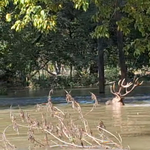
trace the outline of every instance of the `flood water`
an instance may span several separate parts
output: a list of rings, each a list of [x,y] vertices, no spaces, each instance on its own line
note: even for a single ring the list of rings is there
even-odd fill
[[[89,91],[95,93],[98,97],[99,102],[99,106],[95,108],[93,112],[86,118],[93,129],[98,125],[99,121],[103,121],[105,125],[107,130],[115,134],[120,134],[122,138],[124,147],[130,147],[131,150],[150,150],[150,95],[149,90],[150,92],[150,86],[147,85],[142,87],[138,87],[133,93],[128,96],[125,100],[126,105],[118,110],[114,110],[109,106],[105,106],[104,103],[107,99],[111,98],[113,96],[109,93],[109,89],[107,90],[105,95],[98,95],[98,89],[80,89],[72,90],[72,94],[77,101],[81,104],[82,110],[83,112],[87,112],[92,106],[92,101],[90,97]],[[39,103],[43,103],[47,102],[48,88],[47,90],[35,91],[11,91],[8,96],[0,98],[0,105],[2,106],[0,112],[0,132],[2,132],[6,126],[10,124],[9,113],[9,106],[12,105],[15,107],[19,105],[24,109],[29,112],[33,112],[34,108],[34,104]],[[72,112],[71,107],[65,102],[64,91],[60,90],[54,92],[54,96],[52,98],[53,103],[61,109],[67,112]],[[7,133],[11,138],[14,143],[15,143],[19,150],[27,149],[29,142],[25,133],[20,137],[13,132],[13,130],[9,130]],[[12,111],[16,112],[19,110],[15,109]]]

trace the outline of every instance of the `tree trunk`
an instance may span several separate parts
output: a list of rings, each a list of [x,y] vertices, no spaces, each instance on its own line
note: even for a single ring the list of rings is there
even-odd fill
[[[125,62],[125,57],[123,47],[123,32],[117,29],[117,44],[119,52],[119,63],[121,71],[121,79],[125,79],[123,78],[127,79],[127,68]],[[117,21],[121,20],[122,16],[121,12],[119,11],[117,11],[116,14],[116,21]],[[123,2],[122,0],[118,0],[116,1],[117,3],[116,2],[117,7],[121,7]]]
[[[123,33],[121,31],[117,31],[117,42],[119,53],[119,63],[121,71],[121,79],[124,79],[125,78],[126,80],[127,76],[127,68],[125,62],[125,57],[123,47]]]
[[[98,41],[98,65],[99,79],[99,93],[105,93],[105,86],[104,71],[104,50],[103,39],[98,39],[97,43]]]
[[[72,81],[73,71],[73,67],[71,63],[70,65],[70,78]]]

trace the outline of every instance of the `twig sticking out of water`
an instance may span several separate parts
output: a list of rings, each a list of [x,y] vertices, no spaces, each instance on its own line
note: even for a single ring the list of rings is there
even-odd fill
[[[101,136],[99,137],[97,133],[93,132],[90,127],[88,121],[85,117],[82,112],[82,109],[79,103],[71,96],[70,92],[66,91],[66,102],[71,103],[72,107],[75,111],[75,112],[78,116],[78,121],[76,121],[70,117],[72,115],[69,115],[57,107],[52,104],[51,97],[52,91],[50,91],[49,94],[47,103],[44,106],[39,104],[37,106],[36,113],[30,115],[26,112],[24,112],[20,107],[19,109],[18,116],[13,114],[12,107],[10,110],[10,118],[12,122],[11,126],[19,128],[25,128],[27,129],[27,133],[28,139],[34,148],[39,147],[46,147],[50,148],[57,147],[67,147],[95,149],[106,148],[122,148],[122,141],[119,135],[119,138],[111,133],[105,129],[105,127],[99,124],[98,129],[99,133]],[[6,146],[5,145],[6,149],[8,146],[14,148],[13,144],[12,144],[7,140],[6,135],[6,131],[10,126],[4,130],[3,135],[3,141]],[[93,104],[93,108],[90,111],[90,112],[94,110],[94,109],[98,104],[98,102],[96,97],[92,92],[91,94],[91,98],[96,102]],[[106,133],[112,136],[118,141],[116,142],[115,142],[108,138],[105,133]],[[103,133],[100,131],[104,131]]]
[[[20,111],[20,117],[23,123],[25,120],[25,115],[24,111],[19,107],[21,106],[18,106]]]
[[[75,100],[71,95],[70,92],[69,92],[65,90],[66,94],[66,99],[67,103],[71,103],[70,102],[72,103],[72,108],[75,109],[80,113],[83,113],[81,111],[81,107],[79,103],[76,101]]]
[[[96,107],[98,105],[98,101],[96,95],[94,93],[90,92],[91,96],[91,99],[94,100],[94,106]]]
[[[94,108],[95,108],[99,105],[98,102],[96,95],[94,93],[90,92],[91,96],[91,98],[94,102],[93,106],[90,111],[85,114],[84,116],[88,115],[88,114],[94,110]]]
[[[11,150],[9,149],[14,150],[16,149],[15,145],[11,144],[7,138],[6,137],[6,130],[13,125],[10,125],[6,127],[3,132],[2,137],[2,141],[4,145],[4,149],[7,150]]]

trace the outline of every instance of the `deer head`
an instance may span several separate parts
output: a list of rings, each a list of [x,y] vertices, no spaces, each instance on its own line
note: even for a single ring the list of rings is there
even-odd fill
[[[121,80],[118,81],[118,89],[116,92],[116,84],[114,83],[110,88],[111,93],[114,95],[116,96],[112,99],[112,104],[120,103],[118,104],[120,105],[124,105],[124,102],[123,101],[125,96],[131,92],[138,86],[142,85],[143,81],[141,82],[138,81],[138,77],[137,79],[134,80],[136,81],[127,83],[126,84],[125,79]]]

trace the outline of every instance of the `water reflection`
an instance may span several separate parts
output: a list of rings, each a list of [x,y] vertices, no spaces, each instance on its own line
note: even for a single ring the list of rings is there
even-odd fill
[[[110,119],[111,123],[111,125],[110,130],[112,131],[114,126],[116,132],[120,134],[123,139],[123,143],[126,145],[129,145],[131,148],[131,150],[149,150],[150,148],[149,138],[150,134],[150,106],[142,105],[143,104],[137,105],[131,104],[133,105],[128,104],[126,105],[120,109],[114,109],[111,107],[106,107],[106,109],[109,113],[111,115],[112,119]]]
[[[2,97],[0,97],[0,106],[6,106],[15,105],[13,106],[19,105],[23,106],[30,105],[34,105],[37,103],[43,103],[47,102],[47,96],[49,92],[49,89],[35,90],[31,90],[25,89],[27,90],[19,90],[14,94],[13,90],[12,92],[11,90],[8,96]],[[90,92],[93,92],[97,97],[99,101],[99,102],[104,103],[109,99],[112,98],[113,94],[112,96],[108,88],[105,89],[107,89],[105,94],[101,95],[98,94],[98,89],[96,88],[80,88],[76,89],[72,89],[71,95],[79,102],[82,103],[92,103],[90,95]],[[150,92],[150,86],[141,86],[143,87],[139,87],[125,98],[125,103],[130,104],[143,104],[150,105],[150,95],[149,90]],[[63,90],[54,90],[54,94],[52,95],[52,99],[53,103],[66,103],[65,98],[65,91]]]
[[[9,90],[8,96],[6,97],[40,97],[48,95],[50,89],[49,88],[47,89],[23,89],[13,90]],[[66,89],[67,91],[71,91],[69,90],[73,91],[71,92],[73,96],[80,95],[89,95],[89,92],[93,92],[94,94],[99,95],[98,91],[98,87],[92,88],[84,87],[86,88],[80,88]],[[129,96],[143,96],[143,95],[145,96],[150,95],[149,90],[150,92],[150,83],[146,82],[148,83],[145,83],[141,86],[137,87],[134,91],[129,94]],[[56,89],[58,90],[54,90],[54,96],[64,96],[65,94],[64,89]],[[111,96],[110,90],[109,86],[106,86],[105,89],[105,94],[101,95],[100,96],[104,98],[104,97]]]

